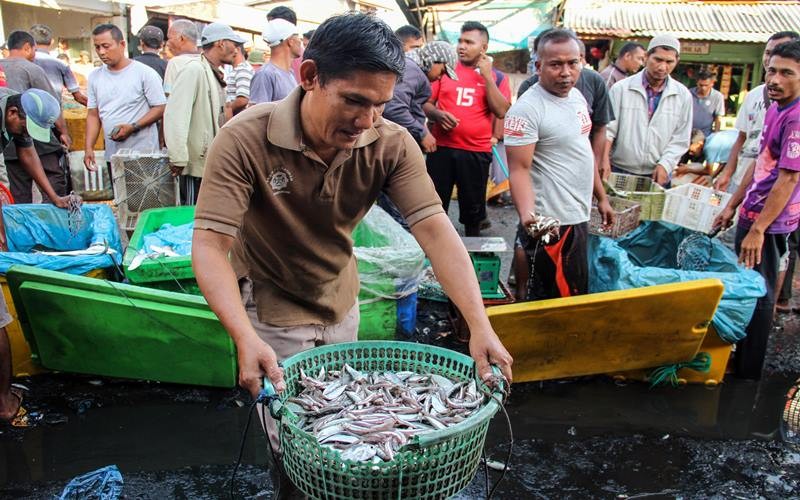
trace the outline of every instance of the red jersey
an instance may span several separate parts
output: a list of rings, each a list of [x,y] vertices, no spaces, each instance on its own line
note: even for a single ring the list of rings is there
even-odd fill
[[[493,126],[495,116],[488,107],[485,79],[473,68],[464,66],[459,62],[455,69],[459,81],[454,81],[445,75],[438,81],[432,83],[432,93],[430,101],[436,103],[437,108],[452,113],[460,122],[453,130],[445,131],[437,124],[433,124],[430,130],[437,142],[438,146],[448,147],[477,152],[490,152]],[[510,102],[510,87],[508,79],[503,73],[493,69],[496,83],[502,95]]]

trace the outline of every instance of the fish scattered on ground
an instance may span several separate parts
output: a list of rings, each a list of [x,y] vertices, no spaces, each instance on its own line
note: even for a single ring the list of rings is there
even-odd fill
[[[398,450],[418,434],[443,429],[462,422],[483,405],[484,399],[474,379],[467,382],[455,381],[438,374],[419,374],[411,371],[362,373],[346,364],[340,371],[327,371],[323,368],[313,377],[300,370],[301,393],[287,400],[287,408],[299,417],[298,427],[315,436],[321,444],[339,451],[343,460],[382,462],[392,460]]]

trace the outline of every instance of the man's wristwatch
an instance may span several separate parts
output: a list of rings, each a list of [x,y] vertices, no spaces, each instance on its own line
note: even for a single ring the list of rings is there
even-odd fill
[[[141,128],[136,121],[131,124],[134,133],[138,133],[141,129]]]

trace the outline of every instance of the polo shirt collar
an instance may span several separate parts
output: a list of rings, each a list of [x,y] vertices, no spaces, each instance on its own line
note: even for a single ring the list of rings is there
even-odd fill
[[[300,122],[300,103],[306,92],[298,85],[287,97],[277,103],[270,116],[267,128],[267,138],[270,143],[282,148],[302,152],[305,148],[302,138],[302,128]],[[371,128],[362,132],[353,148],[356,149],[364,147],[376,141],[380,135],[376,127],[382,126],[382,118],[379,117]]]

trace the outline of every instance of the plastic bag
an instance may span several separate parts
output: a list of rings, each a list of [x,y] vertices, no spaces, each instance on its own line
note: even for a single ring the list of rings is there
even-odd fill
[[[121,494],[123,486],[123,479],[119,470],[116,465],[111,465],[76,477],[69,482],[62,492],[58,500],[115,500],[119,498]]]
[[[0,274],[4,275],[13,264],[22,264],[74,274],[84,274],[95,269],[110,267],[116,263],[121,265],[122,251],[118,226],[110,207],[102,204],[81,206],[83,220],[80,228],[74,235],[70,230],[68,222],[68,212],[49,204],[23,204],[19,205],[3,205],[2,210],[8,248],[8,252],[0,252]],[[94,245],[106,245],[117,253],[104,253],[96,255],[55,256],[32,253],[35,249],[60,251],[83,250]]]
[[[416,294],[422,274],[425,258],[424,253],[412,235],[407,232],[382,209],[374,205],[353,232],[354,246],[354,254],[357,261],[360,283],[359,303],[362,311],[362,324],[367,325],[364,306],[388,299],[396,302],[395,308],[398,328],[402,333],[409,334],[414,331],[416,320]]]
[[[143,239],[143,250],[147,253],[154,251],[151,247],[154,245],[157,247],[163,247],[168,246],[177,254],[181,256],[187,256],[191,254],[193,227],[193,221],[182,225],[175,226],[169,223],[163,224],[158,231],[145,235]]]
[[[592,236],[589,243],[590,273],[590,293],[634,288],[709,278],[719,278],[724,286],[723,296],[713,319],[713,324],[721,339],[732,344],[743,338],[758,299],[766,294],[765,282],[759,273],[739,266],[735,254],[715,238],[711,243],[707,271],[690,271],[677,269],[677,251],[680,243],[694,232],[690,230],[670,224],[655,222],[645,222],[640,227],[619,240]]]

